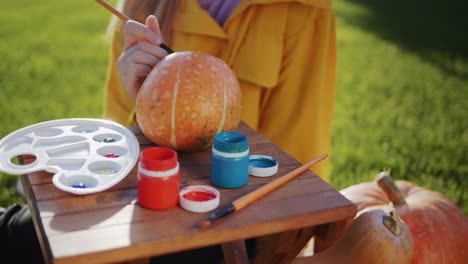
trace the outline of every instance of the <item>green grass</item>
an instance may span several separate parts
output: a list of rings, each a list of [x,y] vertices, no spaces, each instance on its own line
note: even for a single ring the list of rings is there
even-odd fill
[[[391,1],[356,0],[352,1],[334,1],[337,18],[337,36],[339,49],[337,91],[331,159],[332,169],[331,184],[340,189],[359,182],[372,180],[377,172],[386,167],[391,168],[393,177],[412,181],[419,185],[442,193],[454,201],[468,214],[468,162],[467,158],[468,136],[468,35],[463,33],[468,26],[468,20],[465,15],[468,10],[466,1],[451,1],[450,5],[435,1]]]
[[[65,1],[57,0],[37,1],[15,0],[17,1],[0,0],[1,9],[0,14],[0,56],[1,60],[0,67],[0,138],[22,127],[39,122],[55,119],[77,117],[101,117],[103,97],[103,86],[106,75],[107,51],[105,39],[105,30],[111,14],[94,1]],[[0,174],[0,206],[4,207],[14,202],[25,202],[20,196],[15,194],[16,176]]]
[[[337,17],[338,65],[337,93],[333,133],[331,159],[332,169],[330,183],[338,189],[364,181],[370,181],[384,167],[391,167],[394,178],[410,180],[421,186],[440,192],[452,199],[468,214],[468,161],[467,157],[468,133],[468,36],[465,32],[468,27],[467,6],[464,0],[455,0],[448,4],[436,1],[421,1],[334,0],[334,7]],[[1,117],[0,138],[22,127],[46,120],[75,117],[100,117],[107,60],[107,49],[103,34],[111,14],[93,1],[63,1],[55,0],[33,1],[19,0],[13,1],[1,0],[0,52],[0,109]],[[0,174],[0,206],[6,206],[16,201],[25,202],[13,192],[17,176]]]

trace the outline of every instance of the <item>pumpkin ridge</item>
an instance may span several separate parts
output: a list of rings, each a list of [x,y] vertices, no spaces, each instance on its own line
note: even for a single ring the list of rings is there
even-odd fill
[[[172,102],[171,117],[171,136],[170,143],[173,147],[177,146],[176,142],[175,119],[175,115],[177,100],[178,90],[179,92],[180,76],[181,70],[184,64],[184,63],[185,62],[181,63],[177,72],[176,79],[174,86],[173,98]]]
[[[223,110],[222,115],[219,126],[218,127],[217,133],[221,132],[224,126],[224,125],[226,118],[227,101],[226,86],[226,78],[224,78],[223,81]]]

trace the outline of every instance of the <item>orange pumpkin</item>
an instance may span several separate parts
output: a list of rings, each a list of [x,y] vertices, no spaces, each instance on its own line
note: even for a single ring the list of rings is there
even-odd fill
[[[364,210],[359,212],[347,230],[339,240],[332,246],[324,251],[310,257],[302,258],[297,258],[294,263],[307,263],[334,264],[336,263],[365,264],[369,263],[390,264],[396,263],[401,264],[410,263],[414,247],[413,238],[409,229],[405,223],[401,221],[397,214],[392,211],[388,213],[382,210]]]
[[[138,94],[136,102],[136,115],[137,121],[143,133],[157,145],[169,147],[178,150],[193,151],[204,150],[212,145],[215,133],[233,130],[239,125],[241,114],[241,94],[238,81],[234,73],[227,64],[220,59],[205,53],[194,51],[187,52],[177,52],[169,55],[158,63],[146,78]]]
[[[413,235],[414,241],[414,254],[411,263],[423,263],[427,264],[436,263],[466,263],[468,256],[468,219],[458,207],[450,199],[439,193],[421,187],[407,181],[393,181],[388,172],[382,172],[377,177],[375,182],[368,182],[349,187],[341,191],[342,194],[356,204],[359,210],[366,210],[379,209],[387,211],[396,210],[399,216],[403,219],[410,229]]]

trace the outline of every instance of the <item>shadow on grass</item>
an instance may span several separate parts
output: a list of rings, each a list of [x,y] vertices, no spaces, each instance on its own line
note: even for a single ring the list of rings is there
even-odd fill
[[[433,0],[395,0],[391,1],[381,0],[348,0],[348,2],[361,5],[371,11],[357,15],[353,13],[337,12],[337,15],[344,19],[347,23],[356,25],[363,29],[376,34],[382,38],[395,43],[417,55],[422,59],[436,65],[447,74],[453,75],[468,80],[468,70],[466,66],[468,62],[468,1],[464,0],[439,1]]]

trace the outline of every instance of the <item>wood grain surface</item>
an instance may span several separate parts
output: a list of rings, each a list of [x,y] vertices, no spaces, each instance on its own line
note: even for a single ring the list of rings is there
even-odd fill
[[[296,234],[298,240],[305,244],[308,239],[304,234],[313,235],[314,226],[325,226],[354,216],[357,208],[336,190],[312,172],[307,171],[293,180],[243,209],[220,220],[207,229],[200,229],[195,225],[208,217],[210,213],[190,213],[178,206],[169,210],[155,211],[142,208],[137,202],[137,172],[135,167],[124,180],[108,190],[99,193],[82,196],[78,196],[61,191],[52,184],[52,174],[41,171],[22,176],[24,187],[43,251],[49,263],[87,263],[122,262],[212,245],[275,234],[304,228],[309,233]],[[248,185],[237,189],[218,189],[221,193],[221,202],[219,208],[274,179],[302,165],[274,144],[241,122],[238,131],[248,136],[251,154],[261,154],[275,157],[279,162],[279,169],[277,174],[269,178],[250,177]],[[191,153],[178,153],[181,171],[181,187],[196,184],[210,184],[210,165],[211,151]],[[141,132],[136,126],[130,130],[136,134],[142,149],[154,146]],[[282,252],[290,262],[292,256]]]

